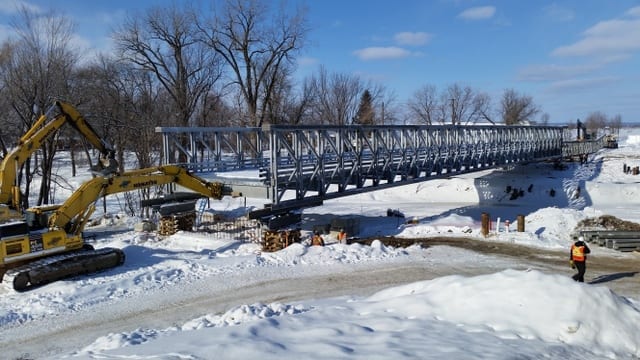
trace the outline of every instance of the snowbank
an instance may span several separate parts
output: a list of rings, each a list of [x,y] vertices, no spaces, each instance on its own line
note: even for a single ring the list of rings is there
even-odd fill
[[[221,359],[251,358],[272,359],[293,358],[319,359],[348,357],[353,359],[414,358],[505,358],[558,358],[571,359],[640,356],[640,333],[636,330],[640,319],[640,309],[603,287],[589,286],[576,283],[564,276],[544,274],[540,272],[506,270],[495,274],[466,278],[458,276],[449,276],[387,289],[363,299],[332,299],[293,305],[279,303],[244,305],[232,309],[221,315],[210,314],[167,329],[138,329],[129,333],[108,334],[73,355],[95,358],[116,357],[135,353],[136,357],[207,358],[214,354]],[[230,331],[220,331],[231,326]]]

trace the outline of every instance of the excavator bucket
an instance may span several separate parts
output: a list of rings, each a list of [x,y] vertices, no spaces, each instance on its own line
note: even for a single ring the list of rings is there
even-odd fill
[[[93,165],[90,170],[93,174],[97,176],[109,176],[117,174],[119,169],[118,162],[113,158],[101,158],[96,165]]]

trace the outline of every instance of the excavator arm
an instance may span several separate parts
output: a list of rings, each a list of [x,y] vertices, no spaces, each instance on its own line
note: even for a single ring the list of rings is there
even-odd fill
[[[0,203],[19,211],[21,210],[20,190],[16,183],[17,173],[27,159],[42,146],[44,142],[66,123],[68,123],[84,136],[91,144],[101,152],[101,159],[98,165],[91,169],[103,175],[107,175],[117,172],[118,166],[115,160],[115,152],[112,146],[100,138],[92,127],[85,120],[75,108],[69,104],[57,100],[52,107],[36,121],[34,125],[21,137],[19,143],[0,163]]]
[[[225,195],[233,195],[230,190],[221,183],[207,181],[190,173],[184,168],[173,165],[155,167],[130,171],[111,177],[96,177],[86,182],[73,193],[48,219],[49,229],[63,229],[71,234],[81,234],[88,217],[91,213],[95,202],[103,196],[169,184],[177,184],[197,193],[209,198],[220,199]]]
[[[87,139],[94,147],[100,151],[101,155],[100,162],[92,170],[97,171],[103,175],[109,175],[117,171],[117,163],[115,160],[115,150],[113,146],[97,135],[97,133],[78,111],[71,105],[67,103],[58,101],[54,105],[59,109],[59,113],[64,116],[67,123],[68,123]]]

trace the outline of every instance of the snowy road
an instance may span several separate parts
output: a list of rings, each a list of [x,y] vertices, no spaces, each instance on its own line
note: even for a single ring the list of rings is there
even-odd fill
[[[205,314],[221,313],[238,304],[268,303],[277,301],[289,303],[302,300],[341,296],[367,296],[377,291],[391,286],[455,274],[462,275],[475,275],[492,273],[506,268],[521,269],[531,268],[549,272],[570,274],[563,252],[526,250],[531,252],[523,260],[511,257],[515,247],[508,244],[493,244],[477,247],[478,241],[470,241],[468,247],[476,247],[474,251],[446,246],[432,246],[410,261],[392,259],[387,261],[346,265],[319,265],[297,266],[291,268],[296,274],[282,280],[280,271],[270,267],[258,267],[239,272],[203,278],[186,284],[178,283],[149,292],[64,312],[4,329],[0,339],[0,346],[7,359],[30,358],[57,358],[89,344],[105,334],[127,332],[140,328],[159,329],[181,324]],[[622,262],[612,257],[595,261],[589,274],[591,279],[607,274],[621,273],[625,266],[631,266],[639,260],[627,255]],[[634,276],[621,276],[601,283],[624,296],[640,297],[640,282]],[[607,269],[605,264],[618,264],[616,269]],[[232,284],[244,284],[237,288]]]
[[[292,267],[298,273],[293,277],[281,279],[281,271],[266,267],[201,279],[185,285],[179,284],[119,300],[67,311],[12,327],[4,328],[0,340],[0,347],[7,359],[28,358],[54,358],[58,355],[69,353],[90,343],[100,336],[110,333],[118,333],[139,328],[163,328],[183,323],[204,314],[221,313],[238,304],[267,303],[276,301],[284,302],[340,296],[365,296],[390,286],[455,274],[469,275],[490,273],[514,265],[509,261],[502,261],[496,258],[470,254],[463,250],[443,247],[433,249],[437,254],[435,262],[424,259],[407,260],[332,266],[314,265]],[[459,266],[462,258],[466,259],[466,267]],[[450,264],[441,262],[447,258],[451,259]],[[240,282],[243,287],[233,287]]]

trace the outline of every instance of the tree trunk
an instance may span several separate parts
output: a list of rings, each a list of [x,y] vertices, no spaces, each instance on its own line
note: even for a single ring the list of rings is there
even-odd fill
[[[69,145],[70,156],[71,162],[72,173],[72,177],[75,177],[76,175],[76,170],[75,151],[75,147],[72,141]]]

